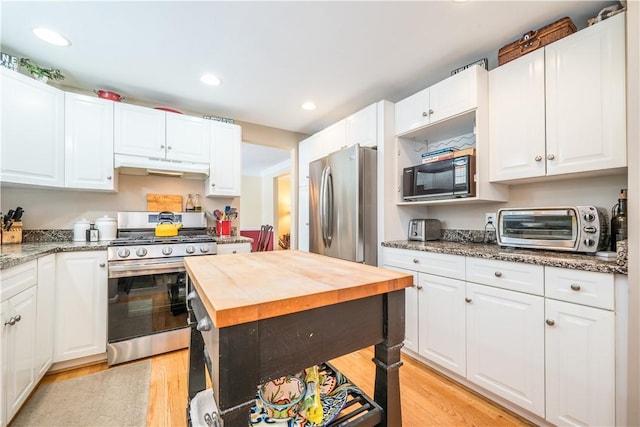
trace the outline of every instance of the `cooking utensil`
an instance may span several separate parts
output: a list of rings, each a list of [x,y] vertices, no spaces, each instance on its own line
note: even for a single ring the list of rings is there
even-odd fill
[[[124,97],[123,97],[119,94],[111,91],[103,90],[94,90],[94,94],[95,93],[101,98],[117,102],[119,102],[125,99]]]
[[[223,215],[221,211],[217,209],[213,211],[213,213],[217,220],[222,220]]]

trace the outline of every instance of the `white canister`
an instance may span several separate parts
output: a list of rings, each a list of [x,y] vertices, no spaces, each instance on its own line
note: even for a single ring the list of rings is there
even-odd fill
[[[116,239],[117,229],[117,223],[116,219],[108,217],[107,215],[102,217],[95,220],[95,226],[98,230],[99,238],[101,241],[108,240],[112,240]]]
[[[82,219],[74,223],[73,230],[73,236],[74,234],[73,240],[77,242],[86,242],[86,232],[90,227],[90,221],[86,219]]]

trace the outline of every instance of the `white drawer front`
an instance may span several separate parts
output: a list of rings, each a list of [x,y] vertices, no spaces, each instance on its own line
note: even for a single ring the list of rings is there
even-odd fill
[[[230,243],[228,244],[218,244],[216,253],[219,255],[227,254],[246,253],[251,252],[251,243]]]
[[[592,272],[553,267],[545,267],[545,296],[554,299],[610,310],[614,310],[614,275],[605,273]]]
[[[407,269],[436,275],[446,277],[464,280],[464,271],[465,267],[464,256],[437,253],[393,248],[384,248],[383,261],[384,265]]]
[[[541,296],[544,294],[544,267],[536,265],[496,260],[492,260],[470,257],[466,257],[466,281],[512,290],[518,291]]]
[[[37,284],[37,260],[33,260],[21,265],[13,267],[0,271],[1,284],[0,289],[0,301],[4,301],[14,296],[33,285]]]

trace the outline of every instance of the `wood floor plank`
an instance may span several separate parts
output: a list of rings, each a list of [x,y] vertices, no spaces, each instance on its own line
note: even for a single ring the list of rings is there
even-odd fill
[[[402,355],[404,364],[400,371],[402,401],[403,427],[454,426],[531,426],[534,425],[443,376],[410,357]],[[188,350],[180,350],[152,357],[147,426],[162,427],[186,427]],[[374,350],[370,347],[331,361],[331,363],[370,396],[373,396],[375,367],[371,361]],[[54,382],[85,375],[107,369],[106,363],[102,363],[45,376],[42,382]]]

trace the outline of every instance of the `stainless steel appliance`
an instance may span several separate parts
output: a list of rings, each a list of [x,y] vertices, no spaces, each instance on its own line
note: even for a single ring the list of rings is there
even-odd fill
[[[409,167],[403,169],[402,186],[402,195],[404,201],[418,201],[428,199],[438,199],[471,197],[475,196],[475,155],[465,155]]]
[[[409,226],[408,239],[412,241],[426,241],[439,240],[441,237],[441,222],[436,219],[411,219],[409,222]]]
[[[155,230],[161,218],[158,212],[119,212],[117,216],[118,226],[117,238],[108,244],[108,335],[107,350],[108,364],[112,365],[140,358],[188,347],[189,341],[186,300],[188,280],[183,261],[184,257],[216,254],[217,245],[212,237],[206,234],[206,220],[203,212],[175,213],[175,220],[183,225],[176,237],[155,237]]]
[[[606,247],[608,242],[608,223],[605,209],[589,206],[564,206],[560,207],[526,208],[519,208],[499,209],[498,214],[498,220],[497,241],[500,246],[543,249],[565,251],[594,253]]]
[[[330,154],[309,164],[309,224],[310,228],[309,243],[310,252],[372,265],[377,264],[377,208],[376,204],[377,180],[376,167],[377,151],[371,148],[355,145]]]

